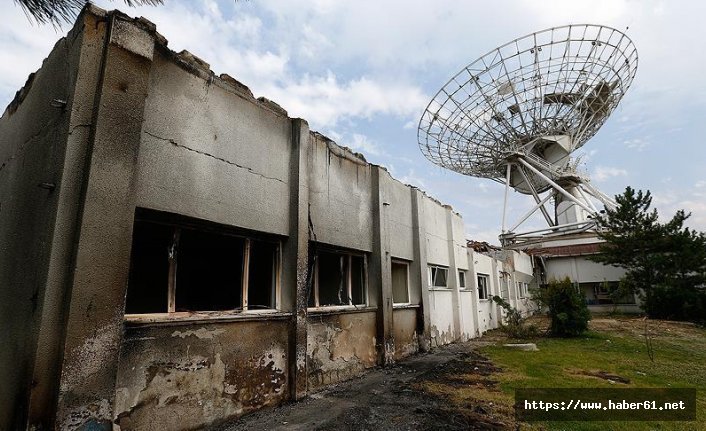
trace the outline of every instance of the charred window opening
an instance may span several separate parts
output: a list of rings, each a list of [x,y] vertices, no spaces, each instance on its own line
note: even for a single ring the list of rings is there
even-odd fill
[[[488,280],[489,282],[489,276],[484,274],[478,274],[477,278],[478,288],[478,293],[479,299],[486,300],[488,299],[489,291]]]
[[[448,285],[447,281],[448,277],[448,268],[439,266],[429,266],[429,284],[431,287],[446,288]]]
[[[409,295],[408,270],[409,266],[407,262],[393,260],[391,263],[391,278],[393,302],[395,304],[406,304],[410,303]]]
[[[134,314],[156,313],[165,312],[168,306],[168,297],[165,290],[168,284],[169,271],[170,265],[169,252],[173,239],[174,232],[172,227],[148,222],[135,223],[133,234],[133,239],[129,280],[129,286],[126,298],[126,312]]]
[[[130,273],[126,301],[125,314],[136,314],[264,309],[275,309],[279,276],[279,241],[241,233],[234,229],[172,215],[144,210],[138,210],[134,226]]]
[[[276,286],[276,281],[278,277],[278,269],[277,265],[279,252],[277,244],[263,242],[251,241],[250,243],[248,273],[248,286],[247,307],[250,309],[266,309],[275,308]]]
[[[215,311],[232,310],[242,308],[243,263],[245,240],[242,238],[188,229],[182,229],[176,248],[175,264],[176,268],[175,293],[175,311]]]
[[[365,262],[363,256],[350,256],[350,281],[351,285],[350,288],[352,305],[363,305],[366,303],[365,290],[366,279],[365,272]]]
[[[364,255],[342,251],[332,250],[317,250],[315,258],[315,266],[314,283],[309,300],[309,307],[336,306],[367,305],[367,273],[366,260]]]

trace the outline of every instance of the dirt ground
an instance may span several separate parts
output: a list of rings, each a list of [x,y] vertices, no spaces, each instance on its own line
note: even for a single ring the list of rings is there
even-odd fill
[[[493,402],[469,399],[467,404],[460,409],[443,396],[425,388],[432,386],[451,386],[475,384],[494,385],[492,375],[499,370],[483,357],[474,352],[474,348],[479,345],[479,340],[466,343],[459,343],[437,349],[432,353],[417,355],[390,368],[372,370],[363,376],[334,386],[312,395],[302,401],[258,412],[216,428],[220,431],[253,430],[413,430],[500,430],[513,429],[512,416],[504,412],[494,412]],[[462,374],[467,377],[462,380],[457,377]]]
[[[669,338],[676,337],[685,339],[702,337],[702,333],[694,323],[639,318],[628,316],[616,317],[595,315],[589,323],[589,329],[596,331],[602,331],[616,333],[624,333],[636,336],[643,336],[647,334],[656,338]]]
[[[486,332],[482,338],[439,348],[430,353],[416,355],[392,367],[373,369],[361,377],[324,389],[299,402],[261,411],[217,427],[216,431],[259,430],[370,430],[517,430],[520,426],[515,422],[512,408],[505,402],[498,402],[502,396],[496,382],[502,370],[475,351],[480,347],[508,342],[507,335],[500,330]],[[693,324],[653,320],[648,321],[632,316],[595,315],[589,324],[590,330],[608,332],[618,336],[643,336],[646,332],[656,339],[704,337]],[[533,316],[525,323],[535,325],[541,335],[549,328],[549,318],[542,316]],[[595,377],[617,379],[615,375],[599,376]]]

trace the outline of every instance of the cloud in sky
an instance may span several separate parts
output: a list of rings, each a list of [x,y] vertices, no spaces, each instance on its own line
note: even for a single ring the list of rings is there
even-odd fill
[[[597,166],[590,178],[598,182],[604,182],[614,177],[623,176],[627,176],[628,172],[624,169],[617,168],[613,167],[603,166]]]
[[[186,49],[208,62],[216,73],[228,73],[250,87],[256,95],[267,97],[340,142],[386,166],[403,181],[417,185],[462,213],[470,236],[485,237],[500,230],[502,187],[488,180],[467,178],[439,169],[422,157],[417,147],[416,124],[430,97],[459,69],[500,44],[532,32],[569,23],[599,23],[625,30],[637,47],[640,59],[636,80],[612,117],[585,148],[584,166],[607,194],[621,193],[628,181],[636,188],[653,190],[655,195],[669,195],[676,187],[682,192],[670,205],[683,205],[695,213],[689,223],[706,231],[706,210],[696,193],[706,155],[701,136],[706,135],[706,89],[701,74],[706,65],[706,52],[696,42],[706,40],[706,27],[700,22],[706,14],[706,1],[683,1],[678,6],[659,0],[530,1],[473,2],[405,0],[376,1],[328,0],[295,1],[171,0],[161,7],[126,8],[121,2],[96,1],[106,9],[118,7],[130,15],[146,17],[155,23],[174,51]],[[0,8],[5,24],[0,29],[0,97],[6,105],[29,73],[36,70],[67,27],[57,32],[50,26],[31,25],[14,2],[1,2]],[[526,196],[511,194],[511,210],[521,214],[528,208]]]

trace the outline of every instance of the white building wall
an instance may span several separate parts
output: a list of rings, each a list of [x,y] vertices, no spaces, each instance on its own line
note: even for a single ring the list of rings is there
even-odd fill
[[[473,251],[468,254],[472,258],[473,275],[472,280],[474,285],[473,290],[473,298],[476,302],[477,306],[476,315],[477,313],[477,329],[480,334],[495,327],[496,323],[495,315],[495,306],[491,300],[492,296],[497,289],[493,280],[496,278],[493,269],[493,259],[489,256]],[[489,286],[488,299],[480,299],[477,280],[479,274],[487,275],[489,278]]]
[[[580,283],[592,282],[617,281],[625,275],[625,270],[622,268],[608,266],[588,260],[585,256],[577,256],[575,257],[556,257],[545,260],[546,264],[546,277],[548,281],[553,280],[561,280],[568,277],[573,281]]]

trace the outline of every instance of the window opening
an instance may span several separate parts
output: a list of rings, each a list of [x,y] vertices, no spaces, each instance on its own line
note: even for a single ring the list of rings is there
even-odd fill
[[[168,307],[168,297],[165,293],[167,288],[170,265],[169,252],[173,239],[173,227],[145,222],[136,224],[134,229],[129,284],[126,299],[126,313],[139,314],[166,312]]]
[[[125,314],[217,311],[254,309],[273,309],[277,307],[277,292],[280,269],[280,251],[279,242],[232,233],[232,229],[224,228],[220,230],[202,223],[181,217],[154,212],[151,220],[143,215],[149,211],[139,210],[143,217],[137,217],[134,226],[130,269]]]
[[[278,257],[278,248],[276,244],[257,241],[250,241],[250,253],[248,277],[248,296],[247,305],[248,309],[266,309],[275,307],[275,302],[278,273],[277,265]]]
[[[459,285],[460,289],[467,289],[466,282],[466,271],[464,270],[460,270],[458,271]]]
[[[309,298],[309,307],[330,306],[363,305],[367,303],[366,293],[367,285],[367,270],[365,256],[346,252],[330,250],[317,250],[315,257],[315,264],[314,285]]]
[[[409,303],[408,270],[409,266],[407,263],[399,261],[391,261],[391,277],[392,289],[393,303],[398,304],[402,304]]]
[[[176,254],[176,281],[175,290],[176,296],[175,311],[218,311],[238,309],[242,309],[243,266],[245,251],[245,239],[188,229],[182,229],[178,242]]]
[[[448,268],[441,267],[437,266],[429,266],[430,281],[430,285],[434,287],[447,287],[447,282]]]
[[[488,275],[480,274],[479,273],[477,277],[478,287],[478,291],[479,299],[488,299],[488,282],[489,278]]]

